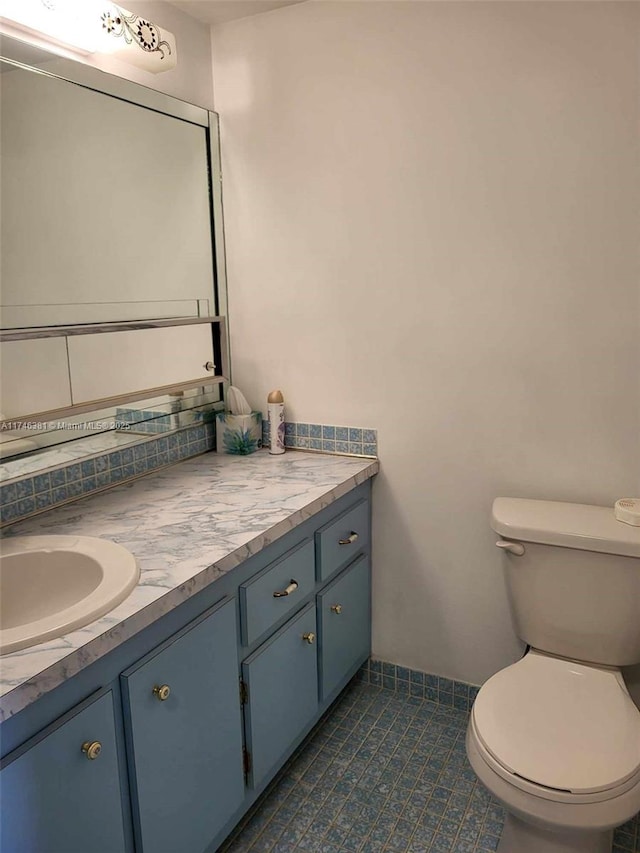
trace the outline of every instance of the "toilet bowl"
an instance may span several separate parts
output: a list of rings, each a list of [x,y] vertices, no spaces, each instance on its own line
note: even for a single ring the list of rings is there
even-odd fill
[[[467,753],[477,777],[506,808],[508,816],[499,849],[500,853],[611,853],[612,829],[632,818],[640,808],[640,713],[633,702],[617,669],[594,667],[531,651],[519,662],[497,673],[481,688],[473,708],[467,734]]]
[[[640,662],[640,530],[618,522],[609,508],[499,497],[493,504],[492,527],[501,537],[497,544],[503,555],[506,583],[516,634],[531,647],[522,659],[495,674],[481,687],[471,712],[466,741],[468,759],[478,778],[508,812],[498,853],[611,853],[614,829],[640,812],[640,712],[627,690],[619,667]]]

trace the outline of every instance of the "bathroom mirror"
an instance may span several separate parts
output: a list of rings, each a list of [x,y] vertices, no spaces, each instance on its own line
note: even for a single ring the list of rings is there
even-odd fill
[[[0,273],[2,284],[2,329],[197,316],[200,300],[207,314],[213,314],[213,261],[208,187],[208,128],[91,89],[51,75],[3,62],[1,98],[1,156],[2,204]]]
[[[193,319],[226,315],[226,307],[217,116],[212,112],[2,35],[0,42],[2,203],[0,271],[2,284],[0,305],[2,330],[13,335],[35,329]],[[73,440],[74,458],[86,452],[99,452],[101,431],[105,448],[113,445],[118,407],[96,406],[96,411],[55,423],[19,431],[3,429],[0,434],[4,476],[17,476],[39,464],[33,456],[54,445]],[[199,410],[220,400],[220,385],[208,387],[204,385],[178,396],[158,395],[128,409],[171,417],[176,429],[192,421],[180,411]],[[214,355],[217,366],[228,369],[228,345],[218,328],[214,330]],[[118,436],[119,442],[141,440],[130,433]],[[7,457],[19,455],[15,475]],[[42,457],[42,467],[54,464]]]

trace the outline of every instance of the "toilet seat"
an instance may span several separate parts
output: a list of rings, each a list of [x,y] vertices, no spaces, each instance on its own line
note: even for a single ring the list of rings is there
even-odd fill
[[[609,799],[636,782],[640,774],[640,713],[629,696],[619,671],[582,664],[546,655],[532,649],[522,660],[495,674],[480,690],[472,710],[472,726],[478,741],[513,785],[531,791],[532,786],[543,791],[538,795],[561,799],[586,796],[588,800]]]

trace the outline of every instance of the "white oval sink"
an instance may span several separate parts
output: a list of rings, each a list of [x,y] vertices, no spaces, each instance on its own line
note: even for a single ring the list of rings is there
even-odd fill
[[[59,636],[86,625],[108,612],[127,597],[139,580],[139,568],[133,555],[125,548],[108,540],[84,536],[51,535],[39,536],[9,537],[0,542],[0,655],[19,650]]]

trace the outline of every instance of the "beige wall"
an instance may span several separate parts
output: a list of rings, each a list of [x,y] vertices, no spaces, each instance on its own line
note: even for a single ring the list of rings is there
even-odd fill
[[[638,224],[638,6],[630,2],[311,2],[213,28],[215,104],[221,118],[234,380],[259,407],[272,387],[284,389],[289,420],[378,427],[382,472],[375,486],[374,652],[382,658],[476,683],[517,657],[520,647],[512,632],[489,515],[494,495],[513,495],[608,504],[618,497],[640,491]]]

